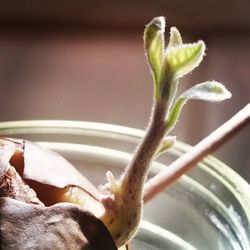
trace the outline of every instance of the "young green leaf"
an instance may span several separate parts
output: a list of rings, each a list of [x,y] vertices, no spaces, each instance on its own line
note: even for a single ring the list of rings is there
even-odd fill
[[[170,36],[168,45],[167,49],[171,49],[169,48],[176,47],[182,45],[182,38],[180,33],[176,27],[171,27],[170,30]]]
[[[198,41],[197,43],[189,44],[185,44],[178,46],[172,47],[166,50],[165,59],[166,67],[174,74],[176,78],[179,78],[190,72],[199,65],[202,60],[204,55],[205,55],[205,45],[203,41]]]
[[[171,130],[175,125],[178,120],[181,110],[188,100],[194,99],[207,101],[212,102],[218,102],[222,101],[231,97],[231,93],[225,88],[225,86],[218,82],[214,81],[208,81],[196,85],[187,90],[183,93],[180,96],[175,102],[167,120],[166,125],[168,130]]]
[[[161,75],[163,76],[161,80],[162,80],[159,84],[159,96],[161,96],[161,99],[169,100],[168,101],[169,108],[171,106],[172,102],[175,97],[177,89],[178,81],[179,80],[175,79],[173,73],[168,71],[168,66],[165,67],[165,63],[167,62],[164,62],[164,73]],[[170,36],[168,46],[166,51],[167,51],[172,48],[177,47],[182,45],[182,38],[180,33],[176,27],[171,27],[170,30]]]
[[[176,140],[176,136],[167,136],[162,142],[156,154],[156,157],[165,152],[169,149],[175,144]]]
[[[225,86],[218,82],[214,81],[208,81],[201,83],[194,86],[189,89],[183,93],[179,98],[183,98],[187,100],[192,99],[196,99],[213,102],[218,102],[222,101],[231,97],[231,93],[225,88]]]
[[[165,21],[163,17],[156,17],[147,25],[144,31],[144,43],[146,52],[150,66],[152,71],[155,84],[156,85],[158,85],[160,78],[162,65],[164,54],[164,39],[165,25]]]

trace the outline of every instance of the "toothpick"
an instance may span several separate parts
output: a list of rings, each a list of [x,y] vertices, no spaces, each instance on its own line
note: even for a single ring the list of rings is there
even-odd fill
[[[242,109],[230,119],[204,139],[197,144],[188,152],[179,158],[171,164],[163,171],[153,177],[147,181],[145,185],[144,194],[144,202],[147,202],[153,198],[163,190],[174,182],[182,175],[191,169],[206,156],[210,154],[216,150],[232,137],[232,136],[236,134],[244,127],[249,124],[250,120],[250,103]]]

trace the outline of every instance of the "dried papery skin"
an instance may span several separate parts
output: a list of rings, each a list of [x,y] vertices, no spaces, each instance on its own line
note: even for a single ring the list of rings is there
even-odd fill
[[[70,163],[64,158],[60,155],[50,150],[41,147],[37,144],[27,140],[22,140],[10,138],[1,138],[2,143],[9,143],[10,140],[16,147],[16,151],[19,151],[23,156],[23,163],[19,162],[19,164],[23,164],[23,166],[18,168],[22,171],[18,173],[24,178],[35,180],[46,184],[55,186],[59,188],[62,188],[68,185],[72,185],[79,186],[87,190],[94,196],[98,196],[99,194],[95,186],[86,178]]]
[[[20,175],[25,181],[31,187],[35,190],[40,200],[42,200],[47,206],[55,204],[59,202],[68,202],[77,204],[83,208],[91,211],[94,215],[98,217],[103,214],[104,208],[99,199],[100,193],[98,189],[91,183],[73,166],[61,156],[56,153],[40,147],[36,144],[29,141],[24,140],[11,139],[12,142],[16,143],[17,149],[11,159],[10,162],[16,169]]]
[[[24,143],[24,163],[23,178],[35,180],[40,182],[62,188],[68,185],[73,185],[78,186],[86,190],[94,196],[98,196],[99,194],[95,186],[86,178],[71,164],[64,158],[58,154],[54,152],[44,148],[40,147],[36,144],[26,140]]]
[[[10,161],[11,158],[16,150],[16,149],[15,145],[7,140],[0,139],[0,182],[4,175],[7,171],[10,165],[9,161]]]
[[[24,167],[24,155],[18,142],[17,146],[7,158],[11,158],[10,163],[16,167],[16,169],[9,164],[7,159],[5,163],[8,167],[3,179],[0,183],[0,197],[8,197],[6,198],[0,198],[0,237],[0,249],[94,249],[117,249],[108,231],[104,225],[100,220],[90,213],[80,209],[78,206],[62,203],[49,207],[45,207],[36,196],[36,192],[27,185],[31,183],[38,189],[42,189],[43,195],[50,194],[51,198],[54,199],[54,203],[65,201],[69,201],[81,205],[81,201],[78,201],[75,196],[82,198],[86,197],[83,190],[79,187],[73,186],[68,186],[64,188],[60,188],[30,180],[23,180],[18,173],[23,174]],[[1,139],[1,143],[5,148],[13,143],[14,139],[8,140]],[[128,245],[119,249],[127,249]],[[42,233],[45,238],[40,238]],[[88,241],[93,242],[89,245]],[[0,150],[5,157],[4,152]],[[70,191],[74,193],[71,196]]]
[[[0,197],[7,197],[11,198],[28,203],[37,204],[38,204],[42,206],[45,205],[38,199],[36,194],[34,190],[31,188],[25,183],[23,181],[16,171],[14,167],[10,166],[0,182]]]
[[[67,203],[62,203],[49,207],[43,207],[36,205],[29,204],[8,198],[0,198],[0,228],[1,250],[10,250],[53,249],[76,249],[74,250],[81,249],[98,250],[102,249],[113,250],[117,249],[108,231],[102,222],[90,213],[80,209],[78,206]]]
[[[28,203],[38,204],[43,206],[43,203],[37,198],[36,194],[33,189],[30,188],[21,178],[17,172],[14,167],[11,166],[9,162],[11,157],[12,157],[15,152],[16,149],[14,144],[10,141],[6,140],[0,140],[0,166],[1,170],[0,181],[0,197],[8,197],[21,201]]]

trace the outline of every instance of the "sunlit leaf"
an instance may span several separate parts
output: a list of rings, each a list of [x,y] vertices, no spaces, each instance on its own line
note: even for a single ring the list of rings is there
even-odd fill
[[[155,83],[157,85],[159,81],[163,59],[164,53],[164,41],[165,23],[165,19],[162,17],[156,17],[147,25],[144,31],[144,43],[146,52],[148,59],[150,65],[152,70]]]
[[[183,93],[180,97],[186,99],[186,100],[193,99],[206,100],[204,101],[217,102],[222,101],[231,97],[231,93],[225,88],[225,86],[218,82],[214,81],[208,81],[196,85],[192,87]]]
[[[182,45],[182,38],[180,33],[176,27],[171,27],[170,32],[170,36],[168,46],[167,48],[170,49],[170,48]]]
[[[192,99],[201,100],[212,102],[218,102],[222,101],[231,97],[231,93],[225,88],[225,86],[218,82],[214,81],[207,81],[209,82],[204,82],[196,85],[192,87],[186,91],[182,94],[180,96],[175,102],[166,123],[166,125],[169,130],[173,128],[178,120],[181,111],[183,107],[187,101]]]
[[[191,44],[185,44],[167,49],[165,57],[166,63],[166,65],[173,74],[178,78],[183,76],[188,73],[189,73],[200,64],[205,53],[205,45],[203,41],[199,41],[199,42]]]

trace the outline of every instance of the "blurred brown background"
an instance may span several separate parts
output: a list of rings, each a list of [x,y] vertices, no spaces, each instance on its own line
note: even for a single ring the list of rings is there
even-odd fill
[[[207,1],[189,0],[166,1],[161,0],[147,1],[134,0],[118,1],[48,1],[44,1],[10,1],[0,4],[0,95],[1,101],[0,120],[49,119],[62,119],[85,120],[119,124],[143,129],[147,123],[152,97],[152,81],[144,55],[142,37],[144,27],[154,16],[165,15],[168,29],[172,25],[177,26],[184,36],[184,41],[189,42],[201,39],[207,43],[207,55],[200,68],[182,81],[182,89],[204,80],[215,79],[225,84],[233,94],[233,99],[219,104],[210,104],[198,102],[189,103],[185,108],[175,132],[180,140],[192,144],[196,143],[230,117],[250,101],[250,0],[226,1]],[[235,138],[218,151],[215,155],[239,172],[246,180],[250,181],[250,125]]]

